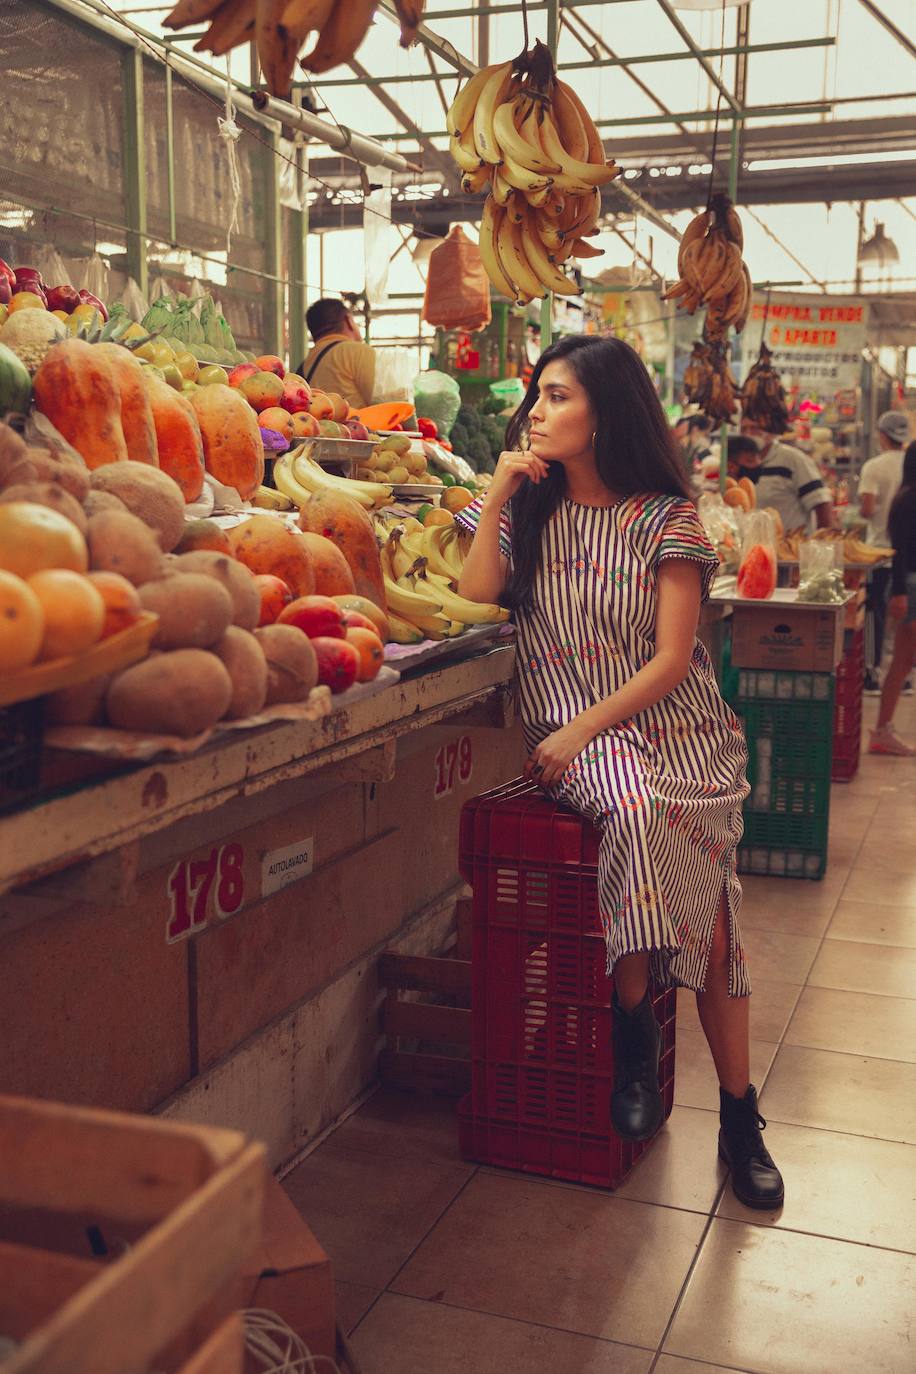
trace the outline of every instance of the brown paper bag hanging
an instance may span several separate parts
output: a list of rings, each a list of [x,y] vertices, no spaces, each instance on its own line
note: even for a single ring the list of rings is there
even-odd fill
[[[460,225],[455,224],[445,240],[430,254],[422,318],[429,324],[447,329],[480,330],[491,321],[490,286],[478,247],[467,238]]]

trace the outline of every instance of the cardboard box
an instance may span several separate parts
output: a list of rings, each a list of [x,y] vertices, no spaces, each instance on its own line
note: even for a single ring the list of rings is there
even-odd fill
[[[796,594],[788,589],[778,589],[771,600],[759,602],[733,601],[731,663],[736,668],[776,668],[796,671],[833,672],[843,653],[846,605],[829,606],[798,603],[791,599]],[[788,593],[785,599],[779,596],[780,590]]]

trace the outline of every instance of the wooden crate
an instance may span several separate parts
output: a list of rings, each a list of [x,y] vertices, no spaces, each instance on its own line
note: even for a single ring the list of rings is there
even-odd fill
[[[28,1099],[0,1096],[0,1329],[22,1345],[3,1365],[3,1374],[143,1374],[152,1364],[167,1371],[184,1367],[188,1374],[235,1368],[229,1355],[234,1339],[230,1331],[194,1330],[195,1317],[233,1283],[259,1240],[265,1175],[264,1147],[248,1143],[240,1133]],[[78,1252],[74,1237],[88,1237],[103,1251],[106,1235],[126,1242],[116,1258],[89,1258]]]

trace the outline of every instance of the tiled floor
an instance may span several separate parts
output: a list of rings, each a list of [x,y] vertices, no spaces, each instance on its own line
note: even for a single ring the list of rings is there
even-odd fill
[[[285,1179],[285,1186],[333,1258],[338,1282],[338,1314],[364,1374],[876,1374],[911,1374],[916,1368],[916,771],[916,760],[864,758],[855,783],[832,788],[831,863],[823,883],[748,880],[743,919],[755,988],[751,1011],[752,1066],[768,1125],[766,1141],[785,1174],[787,1199],[781,1214],[753,1213],[735,1201],[716,1156],[717,1087],[690,993],[679,995],[676,1107],[664,1132],[617,1193],[470,1165],[458,1153],[453,1102],[381,1091]],[[897,720],[916,739],[916,701],[904,700]]]

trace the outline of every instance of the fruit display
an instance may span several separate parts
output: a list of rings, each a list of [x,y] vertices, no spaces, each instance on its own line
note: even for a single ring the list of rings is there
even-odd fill
[[[737,408],[740,389],[729,365],[726,348],[723,342],[711,342],[696,341],[684,375],[684,389],[689,402],[697,404],[710,419],[726,422],[731,419]]]
[[[309,457],[307,443],[274,460],[273,477],[277,490],[299,507],[303,507],[313,494],[328,490],[351,497],[367,510],[380,508],[390,501],[392,494],[390,484],[376,481],[374,473],[371,481],[339,477],[327,472]]]
[[[742,387],[743,414],[745,418],[754,421],[770,434],[782,434],[790,427],[790,420],[786,397],[779,375],[772,366],[772,354],[766,344],[761,342],[758,358],[749,371]]]
[[[825,542],[842,545],[844,565],[868,567],[893,557],[893,550],[867,544],[854,534],[831,528],[823,528],[810,535],[803,529],[789,530],[777,538],[777,549],[779,560],[783,562],[798,562],[800,549],[809,541]]]
[[[513,61],[484,67],[461,88],[447,115],[450,153],[463,174],[462,188],[469,193],[490,189],[483,207],[479,237],[480,254],[493,287],[502,294],[522,304],[553,291],[565,295],[579,294],[579,284],[561,270],[568,258],[597,257],[601,252],[586,242],[594,234],[601,211],[600,187],[619,175],[620,168],[606,157],[600,133],[578,95],[557,77],[549,50],[540,41]]]
[[[208,294],[194,300],[179,293],[173,298],[162,296],[152,304],[138,327],[150,335],[155,335],[155,344],[167,347],[173,356],[188,354],[193,360],[232,366],[247,360],[247,355],[238,349],[228,323]]]
[[[691,316],[702,305],[708,306],[703,338],[710,344],[724,339],[730,326],[741,332],[747,320],[752,300],[753,289],[749,273],[742,256],[744,238],[740,219],[728,196],[719,194],[712,197],[708,209],[694,217],[681,238],[678,254],[679,280],[664,294],[664,299],[673,299]]]
[[[219,57],[243,43],[255,42],[261,69],[272,96],[288,97],[297,59],[310,34],[317,33],[313,48],[300,62],[304,69],[318,75],[350,60],[366,36],[375,8],[375,0],[180,0],[163,22],[168,28],[179,29],[211,20],[208,29],[195,45],[195,51],[208,51]],[[402,47],[414,42],[425,0],[394,0],[400,22]]]
[[[420,485],[441,485],[441,478],[429,471],[427,458],[424,451],[415,452],[413,439],[402,433],[394,433],[376,437],[378,441],[375,448],[356,473],[360,479],[385,486]]]

